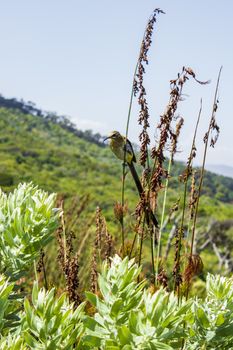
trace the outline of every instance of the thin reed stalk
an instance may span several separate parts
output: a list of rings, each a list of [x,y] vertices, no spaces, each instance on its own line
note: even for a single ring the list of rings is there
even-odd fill
[[[36,263],[35,259],[33,263],[34,269],[35,280],[38,284],[38,276]]]
[[[155,9],[149,19],[143,35],[143,38],[141,43],[139,55],[134,72],[132,85],[126,126],[125,139],[125,143],[126,145],[129,131],[129,126],[132,108],[133,98],[140,91],[139,99],[138,102],[141,108],[139,119],[139,124],[144,123],[143,127],[143,131],[140,137],[142,142],[141,150],[144,155],[146,154],[147,164],[149,168],[149,162],[148,149],[149,137],[146,131],[146,129],[149,125],[147,120],[149,115],[148,110],[147,103],[144,97],[145,93],[145,90],[143,86],[143,75],[145,72],[144,66],[142,64],[143,60],[147,65],[148,63],[147,54],[152,41],[151,40],[151,35],[152,37],[154,23],[156,22],[156,15],[164,12],[159,9]],[[125,202],[125,175],[126,177],[125,169],[126,149],[125,147],[124,156],[124,161],[122,171],[122,187],[121,202],[123,209]],[[121,226],[122,248],[123,257],[124,256],[125,244],[125,240],[124,217]],[[140,163],[143,164],[143,161]],[[143,158],[143,156],[139,159]]]
[[[180,223],[181,231],[184,231],[184,225],[185,215],[186,205],[187,195],[188,185],[188,181],[192,172],[192,165],[193,159],[196,155],[196,147],[195,145],[197,132],[200,120],[202,111],[202,100],[201,98],[199,111],[198,116],[193,137],[191,149],[188,159],[187,165],[185,170],[180,179],[184,181],[184,188],[183,197],[182,208],[181,225]],[[182,237],[180,237],[180,241],[179,248],[181,248],[181,241]],[[187,239],[188,241],[188,236]]]
[[[196,233],[196,226],[199,206],[199,202],[201,194],[202,186],[204,177],[207,152],[208,145],[211,132],[215,131],[216,133],[215,137],[211,138],[210,147],[214,147],[217,141],[219,133],[219,126],[217,125],[215,117],[218,106],[218,101],[217,94],[218,96],[219,84],[222,70],[221,66],[218,76],[215,90],[214,99],[211,116],[209,126],[207,131],[204,137],[204,144],[205,144],[202,164],[201,171],[200,179],[197,193],[197,197],[195,209],[192,229],[192,233],[190,249],[189,258],[188,264],[186,268],[187,282],[186,295],[186,299],[188,299],[191,278],[193,274],[193,267],[195,267],[193,260],[194,256],[193,255],[194,242]],[[198,258],[200,259],[200,257],[195,257],[195,259]],[[201,263],[198,264],[201,265]]]
[[[62,232],[63,240],[63,244],[64,260],[64,266],[66,265],[67,257],[67,251],[66,240],[67,242],[66,234],[66,230],[64,218],[64,214],[63,201],[61,203],[62,214],[61,215]]]
[[[123,208],[125,204],[125,175],[126,177],[125,168],[125,160],[122,167],[123,168],[122,175],[122,187],[121,200],[121,204]],[[122,219],[121,226],[121,235],[122,253],[123,258],[125,254],[125,237],[124,220],[124,214]],[[124,157],[125,159],[125,154]]]
[[[154,252],[154,236],[153,227],[151,227],[149,228],[150,232],[150,237],[151,253],[151,259],[152,269],[152,273],[153,279],[152,277],[152,282],[155,286],[156,281],[155,276],[155,269]]]
[[[142,230],[140,236],[139,250],[138,265],[141,266],[142,252],[143,242],[144,238],[145,224],[145,213],[143,217]]]
[[[162,210],[161,221],[159,229],[158,238],[158,244],[157,249],[156,262],[155,281],[156,285],[157,284],[159,269],[159,259],[161,255],[161,238],[163,227],[164,222],[166,205],[168,188],[169,179],[169,175],[171,170],[172,160],[172,153],[169,160],[168,169],[168,177],[166,178],[165,187],[164,193]]]
[[[126,127],[125,138],[125,144],[126,146],[128,136],[130,119],[131,115],[133,101],[134,93],[134,83],[138,67],[139,61],[137,61],[133,77],[133,81],[131,90],[129,107],[128,112]],[[121,203],[123,209],[125,205],[125,184],[126,170],[125,172],[126,164],[126,149],[125,147],[124,154],[124,161],[122,167],[122,184]],[[122,219],[121,226],[121,230],[122,250],[122,254],[124,257],[125,245],[125,238],[124,219],[124,214]]]
[[[41,273],[39,272],[43,271],[44,283],[45,289],[48,290],[47,276],[45,267],[44,258],[45,254],[42,248],[41,248],[40,252],[40,256],[39,260],[37,264],[37,268],[36,268],[38,273]]]
[[[181,117],[176,126],[176,130],[175,133],[171,133],[171,139],[172,139],[170,155],[168,166],[166,179],[165,184],[164,196],[163,201],[162,211],[160,229],[159,227],[158,245],[157,249],[156,268],[156,273],[155,280],[157,284],[158,273],[159,267],[159,259],[161,255],[161,237],[164,224],[165,214],[166,204],[167,200],[167,196],[169,180],[170,175],[171,171],[171,167],[174,159],[174,156],[177,150],[177,144],[181,129],[184,123],[184,119],[182,118]]]
[[[42,266],[44,279],[45,289],[48,290],[48,286],[47,275],[46,271],[43,256],[42,259]]]
[[[135,232],[132,244],[130,250],[129,259],[131,259],[134,247],[137,236],[137,232]]]
[[[195,169],[192,173],[191,187],[190,194],[189,204],[188,204],[190,212],[189,215],[189,219],[186,238],[187,242],[189,242],[190,230],[192,226],[192,223],[194,215],[197,198],[196,183],[196,175],[197,171]],[[187,253],[188,247],[186,243],[185,250],[186,255]]]
[[[199,184],[198,191],[196,206],[194,216],[194,220],[193,225],[191,242],[190,251],[190,256],[192,256],[193,252],[193,248],[195,235],[196,225],[198,212],[199,202],[200,197],[201,193],[204,176],[206,159],[207,153],[207,149],[209,141],[209,137],[212,129],[217,131],[217,136],[219,132],[219,128],[216,123],[215,119],[215,115],[217,110],[218,102],[217,97],[219,86],[220,78],[221,76],[222,66],[219,71],[216,87],[215,91],[214,100],[211,117],[208,130],[206,134],[205,133],[204,141],[205,145],[203,159],[201,170],[200,180]],[[215,142],[218,140],[216,136],[215,140],[211,140],[211,146],[214,147]]]
[[[178,303],[180,299],[180,284],[176,282],[179,280],[178,275],[178,271],[180,264],[181,253],[182,241],[184,230],[184,225],[186,206],[187,195],[188,185],[188,181],[192,172],[192,165],[193,159],[196,155],[196,147],[195,145],[197,132],[201,116],[202,110],[202,100],[201,98],[199,111],[194,133],[193,138],[191,149],[188,159],[187,165],[185,170],[182,175],[180,179],[184,181],[184,189],[183,196],[182,211],[181,222],[179,230],[177,231],[178,235],[177,242],[177,247],[175,263],[174,270],[174,290],[175,292],[177,288],[178,298]]]

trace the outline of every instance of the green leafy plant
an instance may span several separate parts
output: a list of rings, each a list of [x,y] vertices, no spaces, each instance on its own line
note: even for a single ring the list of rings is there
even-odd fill
[[[184,334],[183,322],[187,312],[190,308],[190,302],[183,301],[180,305],[176,296],[172,293],[170,294],[163,289],[159,290],[152,295],[149,291],[141,291],[145,286],[145,282],[137,283],[137,278],[140,272],[140,268],[131,260],[126,257],[122,260],[117,254],[112,260],[110,269],[105,261],[103,268],[98,280],[99,288],[102,295],[102,299],[96,295],[91,293],[86,293],[87,300],[97,309],[94,317],[86,317],[84,322],[86,329],[86,334],[82,340],[87,347],[93,349],[101,348],[102,349],[168,349],[178,348],[181,344],[182,338]]]
[[[8,196],[0,190],[0,271],[14,279],[18,278],[28,269],[39,254],[41,248],[45,246],[52,238],[51,234],[57,226],[57,221],[59,213],[58,209],[54,208],[55,194],[49,194],[39,189],[31,183],[27,184],[21,184]]]
[[[15,302],[11,302],[10,299],[13,295],[13,291],[14,285],[13,283],[9,283],[4,275],[0,275],[0,332],[2,333],[4,329],[5,328],[10,326],[12,327],[13,326],[11,322],[14,320],[14,316],[16,317],[12,311],[13,307],[15,306]]]
[[[187,349],[233,349],[233,279],[219,276],[220,275],[212,275],[208,274],[206,284],[206,290],[207,296],[203,301],[199,300],[195,300],[193,303],[193,312],[189,321],[189,330],[191,338],[187,344]]]
[[[93,348],[96,346],[116,346],[119,342],[119,334],[124,328],[128,321],[130,315],[130,311],[135,308],[141,303],[142,297],[142,290],[146,283],[144,282],[137,284],[136,280],[142,270],[135,265],[133,260],[129,261],[127,257],[122,261],[120,257],[116,255],[113,259],[110,269],[106,261],[103,265],[102,272],[99,276],[98,281],[103,300],[95,294],[88,292],[86,294],[86,298],[92,305],[96,307],[97,311],[94,317],[87,317],[85,320],[85,325],[87,329],[87,334],[84,338],[84,343]]]
[[[169,293],[165,289],[161,288],[153,293],[146,288],[145,281],[137,283],[141,268],[127,257],[123,259],[115,255],[110,265],[105,261],[98,279],[100,293],[98,295],[87,292],[86,297],[95,309],[95,314],[91,316],[84,313],[85,303],[80,304],[77,309],[70,303],[66,294],[56,297],[54,288],[47,292],[44,288],[39,289],[37,281],[34,284],[31,298],[25,298],[23,311],[18,312],[18,325],[10,326],[9,320],[14,319],[12,311],[15,302],[12,297],[14,284],[8,282],[3,275],[0,279],[0,325],[1,329],[0,348],[15,350],[33,349],[38,350],[62,349],[69,350],[86,350],[90,349],[101,350],[141,350],[151,349],[164,350],[181,349],[185,350],[212,349],[233,349],[233,279],[208,274],[206,284],[206,299],[191,298],[187,300],[179,298],[173,292]]]
[[[182,344],[182,339],[187,336],[183,326],[183,322],[187,313],[191,306],[191,303],[184,300],[180,303],[178,303],[178,299],[173,293],[169,293],[162,289],[161,289],[152,294],[146,290],[144,293],[142,305],[139,309],[131,312],[129,323],[129,329],[133,336],[134,342],[134,346],[140,349],[173,349],[180,348]]]
[[[202,349],[233,349],[233,279],[211,275],[207,275],[206,290],[207,295],[204,300],[191,298],[187,301],[183,299],[178,299],[176,295],[161,288],[152,294],[147,290],[142,291],[145,282],[137,284],[136,280],[140,270],[134,262],[126,257],[123,261],[116,255],[112,260],[111,267],[105,262],[98,280],[99,287],[102,297],[86,292],[87,300],[97,309],[93,317],[87,316],[84,321],[85,331],[81,344],[81,349],[105,349],[114,350],[147,349],[162,349],[166,350],[177,349],[193,350]]]
[[[0,349],[3,350],[24,350],[28,349],[24,343],[23,337],[22,339],[19,335],[14,335],[13,337],[10,333],[9,335],[0,339]]]
[[[80,304],[78,308],[74,310],[73,305],[69,303],[67,296],[63,294],[58,298],[56,298],[54,288],[47,292],[46,292],[44,288],[39,289],[36,281],[33,286],[32,297],[32,303],[30,303],[28,299],[25,299],[24,306],[25,311],[22,317],[22,321],[21,328],[25,342],[30,349],[44,349],[51,350],[55,349],[60,350],[72,350],[76,348],[79,339],[83,331],[83,326],[81,321],[83,316],[83,311],[85,304]]]

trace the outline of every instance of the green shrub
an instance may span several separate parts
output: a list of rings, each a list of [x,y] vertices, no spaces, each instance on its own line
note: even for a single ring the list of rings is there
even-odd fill
[[[19,295],[17,298],[17,295],[13,292],[14,286],[14,284],[9,282],[4,275],[0,275],[0,334],[3,334],[17,326],[20,320],[18,316],[17,317],[17,313],[19,310],[20,305],[19,302]]]
[[[233,349],[233,279],[219,276],[220,275],[212,275],[208,274],[206,284],[206,291],[207,295],[204,300],[193,300],[192,315],[188,325],[190,334],[189,341],[187,344],[187,349],[196,349],[194,350],[203,349]]]
[[[49,349],[68,350],[122,350],[145,349],[170,350],[174,349],[193,350],[233,349],[233,278],[229,278],[208,274],[203,295],[207,295],[204,299],[192,298],[187,300],[179,298],[173,293],[168,292],[162,288],[152,294],[146,287],[146,281],[138,282],[141,269],[135,263],[127,257],[123,259],[116,255],[112,259],[109,267],[109,262],[105,261],[98,279],[99,291],[98,295],[89,292],[85,293],[87,301],[92,304],[95,312],[93,316],[84,313],[85,302],[76,309],[69,303],[66,293],[57,298],[54,288],[48,291],[43,288],[39,289],[38,282],[34,282],[32,296],[24,299],[24,305],[21,301],[21,295],[17,292],[20,287],[16,285],[9,279],[16,279],[26,271],[39,254],[41,247],[45,246],[51,239],[51,233],[56,229],[59,212],[54,206],[55,195],[49,195],[31,184],[21,184],[11,195],[0,193],[0,263],[1,273],[6,273],[0,275],[0,349],[21,350],[31,349],[40,350]]]
[[[83,325],[81,321],[85,304],[81,304],[75,311],[72,304],[69,304],[66,294],[62,294],[59,298],[56,298],[54,288],[47,292],[43,288],[39,290],[37,282],[35,282],[33,287],[32,296],[32,303],[30,303],[28,299],[25,299],[24,306],[25,313],[22,317],[22,323],[21,325],[24,339],[29,349],[66,350],[73,350],[77,344],[80,337],[83,331]]]
[[[55,194],[49,194],[39,189],[31,183],[27,184],[21,184],[11,193],[8,196],[0,190],[0,271],[14,279],[18,278],[22,275],[24,270],[28,270],[33,262],[39,254],[41,248],[43,248],[52,238],[51,234],[57,226],[57,222],[59,211],[54,208]]]
[[[187,312],[190,308],[190,302],[184,302],[180,305],[176,296],[172,293],[170,294],[162,288],[152,295],[148,290],[143,292],[144,282],[138,284],[137,280],[140,270],[134,262],[126,257],[123,261],[119,256],[115,256],[109,269],[105,261],[102,272],[98,280],[100,290],[102,295],[102,299],[91,293],[86,293],[87,300],[95,306],[97,311],[93,317],[86,317],[84,322],[86,329],[86,334],[83,338],[83,343],[90,349],[132,349],[171,349],[180,347],[184,333],[183,323]]]
[[[183,350],[216,349],[233,349],[233,279],[208,274],[206,285],[206,298],[203,300],[195,298],[180,301],[173,293],[169,293],[162,288],[152,294],[145,287],[145,282],[137,283],[140,270],[133,260],[123,259],[116,255],[112,260],[110,268],[105,261],[98,282],[101,295],[86,292],[87,300],[95,307],[95,316],[85,315],[84,311],[85,303],[82,303],[76,310],[68,301],[66,294],[56,297],[54,288],[49,291],[38,288],[38,282],[34,284],[31,298],[25,298],[23,311],[19,312],[18,317],[20,321],[17,327],[6,327],[6,323],[12,318],[12,312],[8,313],[14,302],[10,297],[13,290],[13,284],[6,281],[5,277],[0,278],[0,296],[1,314],[0,322],[1,330],[0,349],[22,350],[26,349],[45,350],[55,349],[62,350],[86,350],[90,349],[97,350],[144,350],[149,349],[164,350],[181,349],[183,344]]]
[[[10,333],[7,337],[2,337],[0,340],[0,349],[3,350],[26,350],[28,349],[24,343],[24,341],[20,335],[16,335],[12,336]]]

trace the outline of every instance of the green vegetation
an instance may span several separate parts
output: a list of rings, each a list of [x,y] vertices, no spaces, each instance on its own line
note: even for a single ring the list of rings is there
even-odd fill
[[[65,350],[92,349],[120,350],[147,349],[169,350],[176,349],[192,350],[205,349],[233,349],[232,327],[233,321],[233,279],[208,274],[205,289],[206,296],[204,300],[196,298],[182,299],[162,288],[154,292],[145,288],[146,281],[138,282],[138,278],[141,272],[141,268],[127,257],[122,259],[116,254],[111,260],[111,265],[107,260],[103,263],[101,273],[98,278],[99,294],[86,293],[86,300],[77,307],[70,303],[65,293],[57,297],[55,288],[46,291],[45,288],[39,288],[38,281],[34,282],[32,292],[25,296],[23,301],[18,289],[22,283],[18,279],[17,284],[7,279],[4,275],[0,274],[0,346],[2,350],[51,349]],[[27,185],[21,198],[37,203],[42,194],[44,199],[47,195],[39,190],[35,196],[35,189]],[[17,208],[23,214],[15,219],[16,224],[15,237],[23,233],[20,221],[28,216],[25,210],[24,201],[17,201]],[[13,266],[15,262],[14,254],[14,247],[10,245],[8,265]],[[41,232],[50,232],[50,220],[41,222]],[[45,200],[43,207],[46,212],[51,212],[51,200]],[[35,252],[29,252],[27,259],[28,264],[32,263],[36,256]],[[40,213],[41,207],[36,205],[33,209],[33,215],[37,218]],[[22,194],[21,185],[14,194]],[[40,247],[38,244],[35,248],[39,254]],[[56,209],[53,208],[55,215],[52,220],[56,219]],[[31,227],[34,232],[34,224],[32,220]],[[1,265],[1,273],[6,269]],[[91,308],[87,306],[87,302],[91,304]],[[6,202],[10,203],[9,196]]]
[[[206,157],[209,146],[214,147],[219,135],[219,128],[216,117],[219,101],[217,96],[222,67],[219,72],[207,131],[204,136],[204,149],[201,169],[193,169],[193,163],[197,150],[195,144],[202,111],[202,100],[200,107],[187,164],[173,162],[184,120],[178,113],[178,105],[183,100],[185,84],[189,81],[206,86],[209,81],[200,81],[190,67],[182,67],[176,78],[170,81],[169,101],[158,121],[156,143],[151,146],[149,132],[149,110],[144,79],[154,27],[162,10],[156,8],[147,22],[134,74],[125,137],[117,132],[112,133],[110,147],[121,161],[115,159],[103,142],[103,137],[90,131],[79,131],[67,117],[39,110],[33,103],[0,97],[0,187],[0,250],[0,348],[15,350],[33,349],[38,350],[90,350],[131,350],[135,349],[182,350],[233,349],[233,280],[213,273],[233,273],[232,247],[233,213],[233,180],[205,172]],[[140,148],[136,153],[138,161],[134,168],[135,158],[131,143],[127,140],[133,97],[137,97],[139,109],[138,123],[141,128],[139,136]],[[131,156],[126,158],[127,146]]]
[[[22,276],[23,271],[28,270],[30,263],[38,257],[41,249],[47,245],[52,239],[51,235],[57,227],[58,217],[59,211],[53,208],[54,204],[55,195],[49,195],[30,184],[21,184],[11,193],[8,196],[1,191],[0,194],[0,211],[1,215],[0,220],[1,233],[0,240],[0,269],[8,276],[12,279],[17,279]]]
[[[114,204],[121,199],[121,186],[122,166],[120,161],[115,158],[107,147],[92,140],[89,132],[87,138],[84,133],[81,137],[73,131],[64,126],[64,120],[60,123],[61,117],[53,118],[41,113],[31,114],[10,104],[8,108],[0,107],[0,125],[2,132],[0,138],[0,184],[3,190],[7,192],[11,191],[21,182],[30,181],[48,191],[58,193],[58,198],[64,199],[65,203],[66,222],[71,224],[69,230],[77,235],[74,247],[84,246],[86,248],[79,252],[81,290],[90,283],[90,263],[93,247],[95,232],[94,220],[95,210],[98,205],[106,219],[109,232],[114,236],[114,246],[119,248],[120,240],[119,227],[113,214],[114,210]],[[206,194],[201,198],[199,212],[199,225],[202,231],[210,221],[231,219],[233,215],[232,198],[233,179],[223,177],[206,172],[204,186],[202,192]],[[133,218],[132,214],[138,200],[138,195],[129,173],[126,177],[125,196],[129,214],[126,219],[126,243],[133,238]],[[178,178],[184,169],[183,163],[175,162],[169,182],[169,187],[167,201],[167,212],[173,206],[182,195],[183,187]],[[60,288],[64,282],[62,275],[57,268],[56,255],[57,248],[54,241],[52,250],[46,256],[46,264],[49,283],[53,283],[59,279]],[[212,247],[202,257],[205,266],[213,272],[217,269],[217,260],[213,258]],[[163,230],[162,245],[166,242],[173,224],[171,223]],[[145,241],[143,260],[146,265],[149,260],[149,242]],[[160,220],[163,195],[163,189],[158,198],[158,216]],[[83,212],[76,219],[75,214],[83,201],[86,201]],[[73,205],[72,215],[68,213]],[[87,268],[83,268],[88,263]]]
[[[98,255],[100,263],[106,255],[101,236],[106,229],[106,224],[102,216],[97,211],[97,230],[91,223],[90,234],[87,227],[87,220],[92,218],[96,206],[101,206],[111,232],[115,236],[114,249],[119,245],[119,228],[113,219],[113,204],[119,199],[121,192],[121,164],[113,158],[108,149],[78,136],[50,120],[13,109],[2,108],[0,112],[1,118],[1,128],[5,131],[1,138],[1,185],[8,193],[1,192],[0,201],[1,233],[0,274],[0,348],[14,350],[41,349],[106,349],[110,350],[157,349],[165,350],[178,349],[188,350],[207,349],[233,349],[232,325],[233,321],[233,279],[208,274],[195,282],[190,295],[201,292],[202,299],[191,297],[187,299],[167,290],[171,285],[170,277],[164,275],[163,288],[154,289],[142,276],[150,277],[148,259],[150,249],[149,242],[145,241],[143,266],[139,266],[127,257],[123,259],[117,255],[103,264],[94,292],[81,293],[88,282],[90,271],[87,266],[91,258],[95,229],[96,233],[94,254]],[[199,229],[204,230],[210,218],[224,222],[226,235],[225,240],[230,238],[231,225],[225,219],[231,219],[233,212],[231,204],[232,180],[207,173],[207,182],[204,186],[199,213]],[[57,191],[61,199],[68,203],[65,209],[66,228],[62,228],[60,238],[60,255],[65,273],[65,280],[58,271],[54,242],[51,242],[54,230],[59,226],[59,216],[63,215],[61,209],[55,209],[55,195],[46,193],[31,183],[16,185],[25,181],[32,181],[50,192]],[[181,163],[175,163],[170,181],[167,207],[172,207],[182,193],[182,185],[177,179],[184,169]],[[72,237],[72,231],[78,233],[75,247],[83,246],[80,257],[79,282],[75,285],[71,275],[75,270]],[[32,269],[41,254],[41,249],[47,246],[46,267],[42,258],[43,277],[35,270],[35,281],[31,292],[30,282],[23,278],[32,275]],[[138,200],[136,189],[127,174],[125,195],[132,211]],[[202,258],[209,271],[215,271],[217,262],[213,258],[213,254],[210,249],[205,251]],[[162,246],[166,243],[171,227],[175,221],[171,222],[163,233]],[[127,218],[128,239],[132,239],[131,219]],[[47,278],[50,286],[55,280],[59,290],[58,296],[55,288],[47,289]],[[97,278],[97,269],[92,267],[92,281],[95,285]],[[223,196],[215,188],[228,188]],[[158,205],[162,207],[163,190],[158,200]],[[60,293],[64,282],[68,293]],[[38,277],[45,286],[39,289]],[[76,288],[81,297],[82,303],[75,293]],[[76,221],[75,210],[81,214]],[[80,198],[73,201],[74,193]],[[170,256],[168,264],[172,265],[173,261]],[[203,240],[202,231],[199,239]]]
[[[60,193],[66,198],[76,195],[91,194],[92,210],[98,205],[103,206],[107,215],[109,209],[118,198],[119,196],[121,185],[120,179],[121,175],[121,164],[114,159],[108,149],[97,145],[82,138],[78,137],[71,132],[67,131],[57,124],[46,120],[42,117],[24,114],[16,110],[11,110],[0,108],[0,126],[2,131],[0,141],[1,160],[0,183],[2,188],[6,191],[12,190],[19,182],[30,181],[41,186],[47,191]],[[129,187],[129,192],[134,192],[133,185]]]
[[[65,129],[58,123],[40,116],[23,113],[16,109],[0,108],[0,125],[2,132],[0,138],[0,152],[1,156],[0,185],[3,190],[10,191],[20,182],[32,182],[51,192],[56,192],[63,195],[67,198],[75,194],[79,196],[86,194],[91,194],[91,211],[98,205],[103,209],[106,216],[110,219],[110,212],[114,202],[119,200],[121,191],[121,179],[122,169],[121,162],[114,158],[108,148],[98,145],[84,136],[80,137]],[[206,172],[203,193],[209,197],[209,205],[219,205],[219,201],[232,204],[233,196],[233,179]],[[171,188],[176,189],[176,191],[171,193],[171,199],[177,200],[177,190],[179,186],[178,177],[184,169],[184,164],[176,162],[174,168],[170,182]],[[137,191],[128,174],[126,189],[126,197],[132,205],[132,209],[137,199]],[[225,206],[227,212],[230,206]],[[208,209],[206,214],[210,215]]]

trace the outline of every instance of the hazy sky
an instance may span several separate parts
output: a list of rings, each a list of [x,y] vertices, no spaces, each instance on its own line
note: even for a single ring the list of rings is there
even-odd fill
[[[219,141],[215,149],[208,153],[207,162],[211,164],[224,164],[233,166],[233,118],[232,114],[233,94],[232,88],[233,80],[233,0],[198,0],[194,1],[180,0],[98,0],[36,0],[0,0],[1,5],[0,18],[0,40],[1,44],[0,69],[0,93],[7,97],[15,97],[33,101],[44,110],[55,111],[59,114],[69,115],[79,128],[85,129],[90,128],[103,134],[115,129],[124,132],[126,122],[132,78],[142,36],[147,19],[154,8],[160,6],[167,14],[159,16],[149,57],[151,62],[147,69],[146,83],[152,127],[157,126],[159,115],[163,112],[169,97],[169,80],[175,78],[183,65],[192,67],[198,78],[204,80],[211,79],[211,84],[207,86],[199,86],[190,80],[185,90],[186,100],[180,104],[180,113],[186,118],[179,149],[178,159],[185,159],[191,143],[192,133],[199,107],[200,98],[203,98],[203,118],[198,137],[202,139],[210,116],[218,70],[223,64],[223,72],[220,87],[220,104],[217,117],[221,130]],[[138,129],[137,124],[137,101],[135,100],[129,135],[132,140],[137,142]],[[203,145],[201,141],[196,144],[201,153]]]

